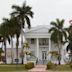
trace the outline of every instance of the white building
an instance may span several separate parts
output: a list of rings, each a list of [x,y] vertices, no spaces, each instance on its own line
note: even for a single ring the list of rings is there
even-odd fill
[[[26,29],[24,33],[25,40],[27,41],[30,47],[29,51],[35,56],[38,61],[38,63],[43,63],[41,64],[46,63],[50,60],[57,63],[57,59],[55,58],[51,58],[50,54],[48,53],[51,51],[58,51],[58,48],[56,44],[55,44],[50,40],[51,34],[48,33],[48,31],[50,28],[50,26],[36,26],[38,27],[34,27],[29,30],[30,29]],[[64,63],[63,57],[64,59],[64,52],[65,54],[64,49],[65,48],[61,48],[61,63]],[[7,48],[7,52],[8,56],[7,54],[8,62],[10,62],[11,56],[8,52],[12,53],[9,51],[11,51],[10,47],[8,50]],[[13,53],[14,57],[15,60],[16,55],[15,51],[16,53],[15,49],[16,50],[14,47],[13,51],[14,55]],[[19,48],[19,54],[20,54],[21,50],[21,48]],[[18,55],[20,59],[21,59],[20,56],[20,55],[19,55]],[[30,59],[33,60],[31,58],[33,58],[32,56]],[[9,56],[8,55],[10,55],[10,59]],[[15,44],[14,43],[14,45],[15,45]],[[21,47],[21,46],[20,45],[20,47]],[[20,61],[21,63],[21,60]]]

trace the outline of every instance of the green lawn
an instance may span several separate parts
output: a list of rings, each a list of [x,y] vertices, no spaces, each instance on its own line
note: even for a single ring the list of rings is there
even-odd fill
[[[0,65],[0,72],[27,72],[26,68],[25,70],[25,65]],[[50,69],[45,72],[72,72],[72,67],[71,69],[69,65],[56,65],[58,66],[54,66],[53,69]]]
[[[24,72],[25,71],[26,72],[25,67],[25,65],[0,65],[0,72],[3,71],[1,72],[6,72],[11,71],[9,72],[14,71],[21,71],[19,72],[23,71]]]
[[[58,65],[56,66],[55,66],[51,69],[49,70],[54,71],[62,71],[60,72],[64,71],[68,71],[72,72],[72,67],[71,69],[70,65]]]

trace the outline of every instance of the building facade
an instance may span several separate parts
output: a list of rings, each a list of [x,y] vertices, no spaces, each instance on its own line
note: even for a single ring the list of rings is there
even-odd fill
[[[54,57],[55,58],[51,58],[51,55],[48,53],[51,51],[58,51],[58,46],[54,43],[52,42],[50,38],[51,38],[51,34],[49,33],[48,32],[49,28],[50,30],[50,26],[38,26],[29,30],[26,30],[24,34],[26,41],[29,43],[30,47],[29,52],[30,50],[33,54],[34,55],[37,57],[38,61],[39,62],[44,63],[50,61],[52,61],[56,63],[59,61],[57,61],[58,59]],[[64,52],[62,47],[61,50],[61,60],[62,58],[61,63],[64,63],[64,58],[63,60],[64,56]]]
[[[27,60],[33,60],[33,58],[35,57],[36,59],[35,60],[39,61],[37,62],[43,64],[49,62],[47,61],[52,61],[56,63],[57,63],[57,58],[51,58],[51,55],[48,53],[51,51],[58,51],[58,46],[52,42],[50,38],[51,36],[50,32],[49,34],[48,31],[50,28],[50,26],[36,26],[38,27],[34,27],[29,30],[30,29],[26,29],[24,33],[24,36],[25,42],[26,40],[30,47],[28,50],[29,51],[33,54],[31,55],[33,55],[35,56],[33,57],[29,57],[31,58]],[[64,63],[64,58],[63,60],[64,57],[64,52],[65,54],[64,49],[62,46],[61,51],[61,63]],[[7,53],[8,54],[10,55],[9,57],[7,54],[7,56],[8,62],[12,60],[9,59],[11,59],[11,55],[8,53],[9,51],[10,53],[11,49],[7,49]],[[20,60],[19,62],[21,62],[20,51],[21,53],[21,48],[19,48],[19,53],[18,51],[19,55],[18,56]],[[14,60],[16,57],[16,52],[15,54],[16,50],[15,48],[13,49],[14,55]]]

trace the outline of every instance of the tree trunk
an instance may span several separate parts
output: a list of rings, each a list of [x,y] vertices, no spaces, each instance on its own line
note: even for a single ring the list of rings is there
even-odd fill
[[[13,40],[11,36],[11,62],[13,65]]]
[[[61,49],[60,44],[61,44],[59,40],[58,42],[58,47],[59,51],[58,62],[59,66],[61,63]]]
[[[4,44],[5,54],[5,65],[7,63],[6,60],[6,40],[4,40]]]
[[[18,38],[17,36],[16,48],[16,63],[17,65],[19,60],[18,59],[18,47],[19,43]]]
[[[21,55],[22,59],[22,65],[24,63],[23,60],[24,56],[23,58],[24,54],[23,56],[23,35],[22,24],[21,25],[21,43],[22,51],[21,49],[22,57]]]

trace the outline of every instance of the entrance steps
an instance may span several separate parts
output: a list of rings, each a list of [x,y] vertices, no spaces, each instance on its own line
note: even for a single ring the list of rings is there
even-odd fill
[[[46,72],[46,66],[44,65],[36,65],[35,68],[29,70],[28,72]]]

